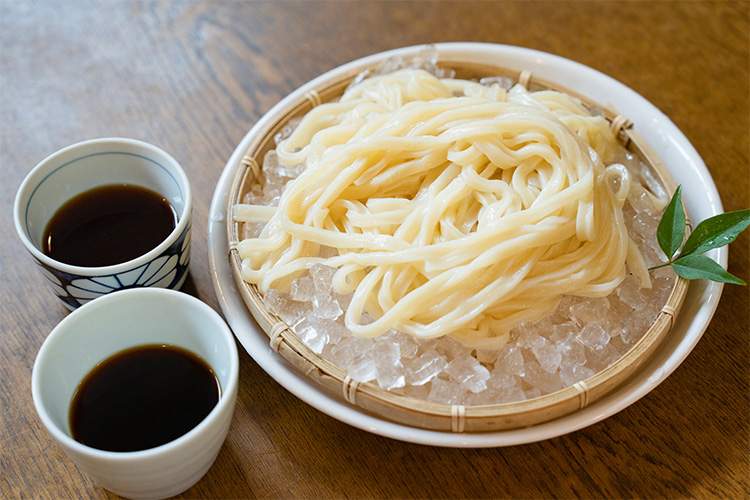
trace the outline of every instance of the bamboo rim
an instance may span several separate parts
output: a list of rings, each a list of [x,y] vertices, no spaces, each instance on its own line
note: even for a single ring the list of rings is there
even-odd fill
[[[529,400],[500,404],[472,406],[440,404],[393,393],[372,382],[361,383],[351,378],[347,372],[314,352],[303,343],[285,322],[268,311],[256,286],[243,281],[241,277],[241,260],[236,249],[244,224],[232,221],[232,208],[261,176],[261,163],[265,154],[275,146],[274,138],[292,119],[301,117],[314,107],[339,97],[361,71],[376,69],[376,63],[329,81],[323,82],[297,100],[278,110],[251,139],[232,184],[225,210],[229,245],[228,256],[237,287],[250,313],[268,337],[271,348],[288,361],[303,374],[315,381],[332,394],[360,408],[399,423],[423,429],[451,432],[489,432],[532,426],[571,414],[601,399],[630,377],[656,349],[671,329],[687,292],[688,280],[678,277],[667,301],[652,324],[639,340],[620,358],[591,377],[561,390]],[[602,106],[571,90],[535,77],[528,71],[515,71],[495,65],[446,60],[440,62],[441,67],[453,69],[459,78],[476,78],[490,76],[506,76],[514,79],[531,90],[550,89],[567,93],[603,110],[618,141],[650,167],[669,194],[676,190],[676,183],[658,155],[634,129],[631,121],[611,108]]]

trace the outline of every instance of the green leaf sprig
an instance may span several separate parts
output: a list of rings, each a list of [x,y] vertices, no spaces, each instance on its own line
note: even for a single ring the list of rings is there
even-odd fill
[[[706,251],[724,246],[735,240],[738,235],[750,225],[750,209],[741,210],[720,214],[700,222],[691,233],[683,245],[686,221],[681,199],[681,186],[678,186],[659,223],[657,230],[657,242],[668,258],[668,262],[648,269],[651,270],[671,265],[677,274],[686,279],[706,279],[718,282],[746,285],[744,281],[728,272],[712,259],[702,254]]]

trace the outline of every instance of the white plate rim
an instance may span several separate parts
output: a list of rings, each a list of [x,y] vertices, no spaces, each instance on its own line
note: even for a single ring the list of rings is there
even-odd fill
[[[210,208],[207,229],[209,267],[216,295],[223,313],[238,340],[261,368],[291,393],[315,408],[345,423],[375,434],[407,442],[436,446],[471,448],[511,446],[545,440],[584,428],[617,413],[642,398],[667,378],[685,359],[703,335],[717,307],[723,286],[717,283],[701,281],[691,282],[680,314],[668,337],[630,379],[605,398],[571,415],[531,427],[493,432],[460,434],[420,429],[392,422],[364,411],[329,393],[303,375],[270,348],[266,334],[256,324],[237,289],[227,255],[225,210],[233,177],[255,130],[263,127],[274,110],[297,98],[332,76],[341,76],[388,57],[413,55],[425,47],[421,45],[396,49],[368,56],[333,69],[302,86],[281,101],[258,121],[238,145],[228,161],[217,183]],[[546,80],[553,81],[601,104],[612,106],[630,118],[635,127],[662,159],[678,184],[682,184],[687,209],[694,223],[723,211],[719,194],[707,168],[697,151],[671,120],[647,100],[625,85],[598,71],[574,61],[536,50],[506,45],[466,42],[435,44],[441,58],[460,58],[473,62],[502,61],[503,66],[519,71],[526,69]],[[726,268],[729,253],[726,247],[709,252],[709,256]]]

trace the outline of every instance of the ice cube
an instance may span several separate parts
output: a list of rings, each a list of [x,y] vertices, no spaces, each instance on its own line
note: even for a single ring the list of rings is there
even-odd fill
[[[628,200],[637,213],[643,213],[650,214],[654,212],[655,208],[651,199],[644,189],[634,184],[634,188],[628,198]]]
[[[480,392],[486,388],[486,382],[490,375],[489,371],[484,367],[473,357],[469,355],[450,361],[445,369],[445,373],[453,380],[464,385],[465,388],[474,393]]]
[[[319,257],[326,259],[333,257],[340,255],[338,249],[329,246],[321,245],[318,253]]]
[[[507,403],[512,402],[523,401],[527,399],[524,391],[519,387],[514,387],[505,392],[501,394],[500,403]]]
[[[256,205],[260,205],[264,204],[263,199],[263,191],[262,186],[258,183],[254,183],[251,187],[249,191],[245,194],[241,202],[245,204]]]
[[[563,322],[565,323],[554,325],[549,338],[551,342],[558,342],[574,336],[578,333],[579,329],[577,325],[571,322]]]
[[[264,155],[263,162],[263,169],[264,173],[268,174],[273,173],[278,171],[280,167],[278,162],[278,158],[277,154],[275,150],[270,150]]]
[[[550,344],[531,349],[543,369],[550,373],[555,373],[560,365],[562,359],[562,355],[555,344]]]
[[[277,315],[279,315],[291,302],[289,296],[280,292],[276,289],[270,288],[263,296],[264,304],[269,311]]]
[[[433,349],[429,349],[418,357],[405,361],[406,374],[406,383],[417,386],[426,384],[436,377],[443,371],[448,364],[444,356]]]
[[[343,316],[341,316],[335,320],[320,320],[325,322],[325,327],[328,334],[330,343],[338,343],[343,337],[351,336],[351,332],[349,330],[346,326],[343,320]]]
[[[584,366],[571,364],[561,367],[560,372],[560,379],[564,387],[569,387],[580,381],[587,379],[596,373],[592,370]]]
[[[353,297],[353,294],[341,294],[334,292],[333,296],[343,310],[347,310],[349,306]]]
[[[315,290],[319,292],[330,292],[332,288],[332,282],[333,276],[338,269],[322,264],[315,264],[311,266],[310,271],[314,284]]]
[[[527,322],[523,322],[517,327],[518,333],[517,342],[518,346],[531,349],[537,347],[541,347],[548,344],[548,340],[540,335],[531,323]]]
[[[584,302],[578,303],[572,306],[570,310],[570,315],[581,325],[602,320],[608,312],[610,305],[607,298],[593,298]]]
[[[487,383],[487,389],[492,390],[509,389],[516,386],[518,382],[517,378],[515,376],[505,373],[500,370],[494,369],[491,373],[491,377]]]
[[[417,354],[419,346],[412,336],[399,332],[394,329],[392,329],[379,337],[376,341],[380,341],[391,342],[398,345],[399,347],[402,359],[408,359],[412,358]]]
[[[611,344],[607,344],[599,349],[594,349],[586,348],[586,352],[587,362],[585,366],[597,372],[602,370],[618,359],[620,356],[615,348]]]
[[[274,289],[270,289],[263,295],[264,304],[269,311],[276,315],[289,326],[292,326],[301,320],[302,317],[307,313],[308,309],[304,304],[293,301],[289,295],[278,291]]]
[[[319,292],[317,290],[313,298],[313,311],[316,316],[326,319],[335,319],[342,315],[343,311],[338,303],[330,292]]]
[[[641,338],[650,325],[650,320],[642,315],[640,314],[633,314],[622,319],[622,327],[620,331],[620,336],[623,342],[627,344],[632,344]]]
[[[424,384],[422,385],[406,385],[404,388],[404,393],[406,396],[422,400],[427,400],[431,389],[430,384]]]
[[[647,298],[641,286],[640,279],[633,275],[628,275],[617,289],[616,292],[620,300],[628,305],[632,308],[637,311],[646,306]]]
[[[535,360],[530,361],[525,363],[526,366],[524,379],[532,388],[537,386],[544,394],[554,392],[562,388],[559,376],[548,372],[542,368],[540,364]]]
[[[257,223],[247,222],[244,226],[244,239],[251,238],[255,238],[259,237],[265,225],[264,223]]]
[[[501,76],[499,77],[485,77],[481,79],[479,83],[486,86],[490,86],[496,84],[505,90],[509,90],[515,85],[515,81],[511,78],[506,76]]]
[[[508,345],[501,353],[494,365],[495,369],[499,369],[508,374],[522,376],[524,375],[525,365],[523,356],[519,347]]]
[[[376,379],[377,373],[377,368],[373,359],[367,356],[359,356],[350,362],[347,368],[350,376],[354,379],[360,382],[368,382]]]
[[[608,344],[610,337],[608,333],[597,323],[590,323],[583,327],[578,336],[578,338],[583,345],[594,350],[601,350]]]
[[[351,360],[363,355],[371,356],[371,353],[374,343],[371,339],[354,337],[344,337],[343,339],[331,349],[331,361],[341,367],[347,367]]]
[[[274,141],[277,146],[281,142],[286,139],[290,136],[294,129],[291,125],[286,125],[281,131],[274,136]],[[275,149],[274,152],[275,154]]]
[[[450,359],[466,356],[471,353],[472,349],[463,345],[449,337],[442,337],[437,341],[436,350]]]
[[[561,366],[578,365],[583,365],[586,360],[584,346],[574,337],[570,337],[558,343],[558,348],[561,355]]]
[[[308,314],[310,324],[317,329],[327,333],[328,339],[328,343],[333,344],[337,343],[345,336],[350,334],[348,330],[342,322],[321,318],[313,314]]]
[[[405,386],[405,371],[400,358],[400,351],[398,345],[387,342],[375,342],[372,351],[373,356],[376,366],[376,378],[378,383],[384,390],[401,387]]]
[[[479,362],[484,363],[490,364],[494,363],[497,359],[501,351],[500,350],[480,349],[476,349],[476,357]]]
[[[461,386],[463,385],[453,382],[444,380],[439,378],[432,379],[428,400],[445,404],[455,404],[460,401],[467,391]]]
[[[300,339],[307,346],[315,353],[320,354],[328,341],[328,337],[325,331],[319,329],[311,322],[309,318],[305,318],[295,325],[293,329],[294,332]]]
[[[306,274],[292,281],[290,295],[293,300],[303,302],[312,302],[315,294],[315,290],[312,278],[307,274]]]

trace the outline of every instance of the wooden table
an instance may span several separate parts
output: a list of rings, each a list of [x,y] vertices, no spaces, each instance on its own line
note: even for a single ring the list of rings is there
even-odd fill
[[[67,314],[48,289],[12,228],[12,201],[23,176],[41,159],[62,147],[91,137],[124,136],[148,141],[172,153],[185,167],[194,189],[194,233],[188,291],[218,309],[207,263],[206,223],[213,190],[228,156],[253,123],[283,96],[320,73],[361,56],[401,46],[444,41],[484,41],[530,47],[570,58],[609,74],[642,94],[670,117],[699,150],[717,184],[727,211],[748,207],[750,139],[750,5],[746,2],[435,2],[29,1],[0,0],[0,111],[2,232],[0,236],[0,405],[0,497],[37,498],[99,498],[112,496],[76,469],[38,421],[29,384],[34,358],[47,333]],[[425,498],[430,497],[483,498],[750,498],[748,288],[727,285],[712,324],[688,359],[660,387],[620,413],[586,429],[539,443],[496,449],[447,449],[403,443],[350,427],[304,404],[266,375],[247,354],[241,354],[241,388],[233,424],[217,461],[204,478],[182,496],[193,498]],[[747,233],[731,246],[730,271],[750,282]]]

